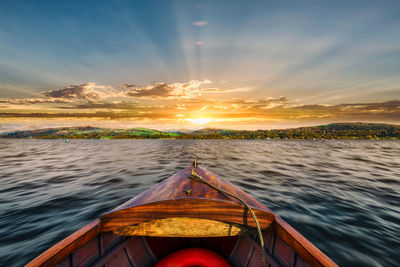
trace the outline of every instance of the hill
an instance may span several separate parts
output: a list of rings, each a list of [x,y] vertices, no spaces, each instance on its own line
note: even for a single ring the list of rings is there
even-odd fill
[[[74,127],[54,128],[24,131],[17,131],[0,134],[0,138],[24,138],[47,139],[165,139],[163,138],[174,139],[400,139],[400,125],[371,123],[335,123],[331,124],[318,126],[287,129],[265,130],[258,130],[254,131],[240,130],[218,129],[208,128],[186,133],[184,132],[168,132],[142,128],[120,129],[114,129],[90,127]]]
[[[88,127],[75,127],[53,128],[36,130],[26,131],[18,131],[1,134],[0,138],[24,138],[47,139],[139,139],[152,138],[156,139],[165,138],[174,138],[179,134],[175,133],[172,133],[143,128],[119,129],[98,128],[94,127],[86,126]]]

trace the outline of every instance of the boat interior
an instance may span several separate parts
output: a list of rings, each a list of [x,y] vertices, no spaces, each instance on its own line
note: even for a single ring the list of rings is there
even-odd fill
[[[255,235],[244,235],[220,237],[198,237],[194,238],[184,237],[162,237],[140,236],[120,236],[110,232],[101,233],[78,249],[76,250],[60,263],[56,266],[112,266],[147,267],[154,266],[159,260],[176,251],[187,248],[203,248],[211,250],[225,258],[233,267],[260,267],[262,262],[262,256],[261,249],[258,243]],[[295,266],[297,267],[308,266],[302,258],[271,229],[264,231],[263,235],[266,253],[266,267],[281,266]]]

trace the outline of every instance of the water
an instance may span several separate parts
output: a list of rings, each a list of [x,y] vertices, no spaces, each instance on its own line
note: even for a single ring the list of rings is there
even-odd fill
[[[165,178],[190,165],[193,156],[198,157],[201,165],[231,181],[261,201],[284,219],[341,266],[399,266],[400,259],[400,141],[262,141],[212,140],[73,140],[69,143],[59,140],[0,140],[0,266],[22,266],[54,244],[100,215],[120,204]]]

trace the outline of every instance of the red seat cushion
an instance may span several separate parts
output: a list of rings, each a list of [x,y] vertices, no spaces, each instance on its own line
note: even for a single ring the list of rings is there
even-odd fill
[[[231,267],[228,261],[218,254],[210,250],[205,249],[201,248],[190,248],[188,249],[184,249],[173,253],[165,257],[156,263],[155,267],[195,267],[193,266],[200,267]]]

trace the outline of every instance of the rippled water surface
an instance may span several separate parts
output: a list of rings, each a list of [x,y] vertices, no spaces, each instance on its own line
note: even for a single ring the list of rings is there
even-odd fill
[[[22,266],[46,249],[108,210],[120,204],[165,178],[190,165],[195,155],[203,166],[238,185],[261,201],[289,223],[341,266],[398,266],[400,259],[400,141],[246,141],[224,140],[73,140],[69,143],[59,140],[0,140],[0,266]]]

